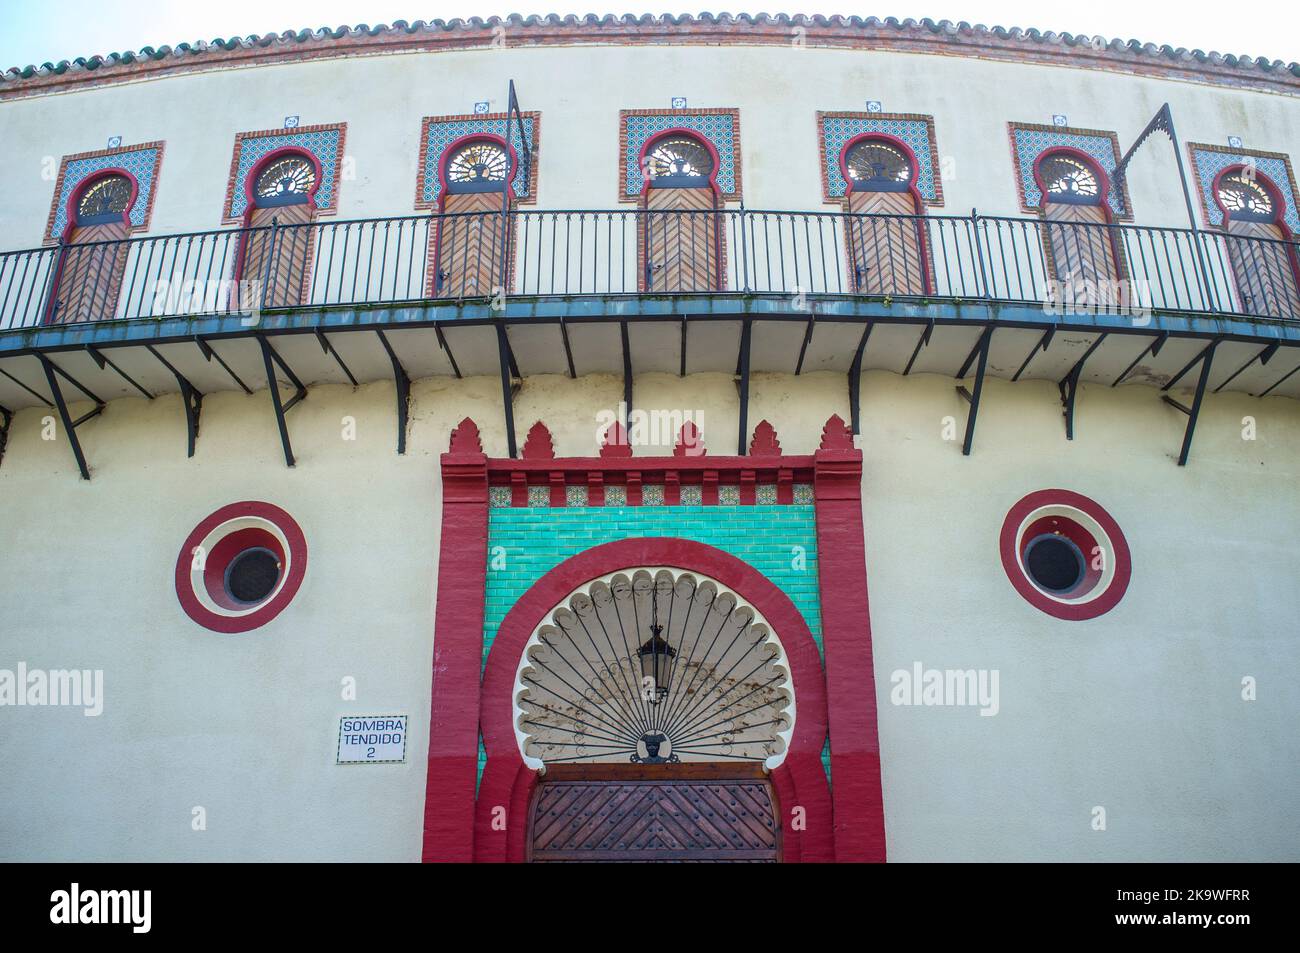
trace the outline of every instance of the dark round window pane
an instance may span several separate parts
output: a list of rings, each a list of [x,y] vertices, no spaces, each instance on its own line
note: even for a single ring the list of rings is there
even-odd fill
[[[314,164],[304,156],[290,155],[275,161],[261,172],[255,184],[254,192],[259,203],[269,200],[297,198],[305,201],[316,184],[316,174]]]
[[[1043,159],[1038,168],[1045,186],[1048,200],[1072,202],[1082,204],[1100,204],[1100,185],[1094,170],[1081,160],[1065,154],[1053,154]]]
[[[714,165],[711,154],[702,143],[692,138],[683,136],[661,139],[646,158],[646,170],[651,180],[671,177],[706,179],[713,173]]]
[[[1065,537],[1052,534],[1044,534],[1030,541],[1025,553],[1025,563],[1027,572],[1036,585],[1045,590],[1057,593],[1067,592],[1079,585],[1085,575],[1085,563],[1083,555],[1078,546]]]
[[[885,191],[894,190],[899,186],[904,186],[911,180],[912,172],[910,163],[902,151],[888,144],[875,140],[863,140],[850,149],[845,158],[848,174],[854,185],[861,186],[869,190]]]
[[[273,592],[279,580],[281,569],[277,557],[270,550],[258,547],[246,550],[237,555],[226,570],[225,587],[228,594],[236,601],[248,604],[261,602]]]

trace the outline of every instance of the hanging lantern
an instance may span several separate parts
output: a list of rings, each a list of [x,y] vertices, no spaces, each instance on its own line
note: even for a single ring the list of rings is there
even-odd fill
[[[668,695],[670,680],[676,652],[662,636],[663,628],[658,622],[658,600],[656,592],[651,599],[651,626],[652,637],[637,650],[641,669],[643,686],[648,679],[653,687],[653,691],[647,700],[652,704],[658,704]]]

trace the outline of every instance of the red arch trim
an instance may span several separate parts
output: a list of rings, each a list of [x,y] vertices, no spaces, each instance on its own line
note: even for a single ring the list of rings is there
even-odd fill
[[[439,211],[443,210],[449,190],[449,183],[447,177],[447,170],[451,157],[463,147],[474,142],[493,142],[507,151],[509,164],[506,179],[506,190],[509,194],[510,200],[514,201],[516,197],[513,190],[513,182],[516,175],[518,166],[516,150],[502,137],[495,134],[483,132],[475,132],[461,136],[445,147],[439,160],[438,174],[439,178]]]
[[[315,173],[315,183],[308,196],[312,209],[316,211],[316,195],[324,181],[323,167],[318,157],[310,150],[297,146],[285,146],[273,150],[259,160],[252,168],[242,184],[246,200],[244,219],[245,226],[250,225],[253,212],[258,208],[254,192],[256,183],[263,171],[276,161],[288,155],[294,155],[306,158],[312,163]]]
[[[1049,201],[1048,194],[1041,172],[1041,165],[1045,158],[1055,155],[1065,155],[1077,160],[1088,166],[1093,172],[1099,182],[1099,205],[1105,210],[1108,221],[1112,218],[1112,209],[1109,203],[1111,184],[1109,175],[1094,157],[1083,151],[1069,146],[1052,146],[1040,153],[1034,161],[1033,172],[1035,183],[1040,193],[1040,208]]]
[[[708,179],[716,200],[721,197],[721,192],[717,184],[717,176],[720,165],[720,156],[714,144],[697,130],[686,127],[675,127],[655,134],[646,140],[638,154],[638,166],[642,171],[643,180],[641,194],[644,198],[650,187],[650,179],[645,173],[645,160],[656,144],[667,138],[677,136],[690,138],[704,146],[712,158],[713,166]]]
[[[889,134],[877,132],[865,132],[853,137],[845,143],[840,152],[838,161],[842,177],[845,183],[845,198],[853,189],[853,180],[849,175],[847,165],[847,155],[852,148],[862,141],[878,141],[897,149],[904,154],[910,165],[912,174],[908,183],[908,190],[912,195],[916,214],[922,214],[925,206],[923,197],[916,184],[919,165],[915,153],[906,142]]]
[[[67,241],[71,236],[72,232],[77,226],[76,209],[85,192],[97,182],[114,175],[122,176],[131,183],[132,191],[127,205],[122,214],[124,224],[130,231],[132,227],[130,215],[138,199],[140,188],[138,177],[123,167],[109,167],[97,171],[83,179],[70,193],[65,212],[65,226],[61,239]]]
[[[709,576],[730,589],[764,615],[782,642],[794,684],[797,709],[795,729],[786,759],[771,775],[780,802],[786,861],[831,861],[835,856],[829,785],[820,759],[827,735],[826,689],[820,654],[801,613],[779,588],[749,564],[709,545],[675,538],[623,539],[596,547],[568,559],[543,576],[518,601],[502,622],[490,651],[482,683],[480,723],[487,760],[475,812],[475,861],[521,861],[525,858],[528,806],[539,775],[525,765],[517,744],[513,724],[514,687],[519,661],[529,638],[549,613],[582,584],[609,573],[646,565],[671,566]]]

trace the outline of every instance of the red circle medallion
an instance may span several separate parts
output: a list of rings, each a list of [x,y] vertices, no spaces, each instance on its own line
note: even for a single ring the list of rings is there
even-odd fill
[[[276,617],[294,598],[304,577],[307,563],[307,547],[303,531],[286,511],[267,503],[250,501],[231,504],[216,511],[199,523],[183,543],[175,568],[175,586],[180,604],[189,617],[209,630],[225,633],[242,633],[261,627]]]
[[[1054,617],[1067,620],[1089,620],[1110,611],[1123,598],[1131,579],[1131,556],[1126,540],[1116,521],[1095,501],[1068,490],[1050,489],[1031,493],[1014,505],[1004,521],[1000,536],[1000,553],[1004,569],[1013,586],[1031,605]]]

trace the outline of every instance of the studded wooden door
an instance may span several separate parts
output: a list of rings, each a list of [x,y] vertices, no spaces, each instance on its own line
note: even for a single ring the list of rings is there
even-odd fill
[[[438,221],[436,241],[431,243],[430,253],[432,260],[429,272],[429,296],[443,298],[492,297],[505,278],[505,270],[502,266],[503,252],[508,257],[508,249],[503,249],[502,193],[497,191],[448,194],[441,215]]]
[[[1228,253],[1242,310],[1248,313],[1279,318],[1300,318],[1300,294],[1298,290],[1295,263],[1295,247],[1285,243],[1282,231],[1276,224],[1233,219],[1229,221]]]
[[[849,196],[848,240],[853,271],[853,286],[858,293],[872,295],[924,295],[926,291],[926,266],[922,226],[918,220],[906,218],[871,218],[870,215],[911,216],[917,214],[912,193],[897,191],[853,191]]]
[[[1123,276],[1117,256],[1113,229],[1101,226],[1109,225],[1106,211],[1099,205],[1095,205],[1048,201],[1043,208],[1048,279],[1063,283],[1089,282],[1096,286],[1098,282],[1114,283]],[[1099,294],[1111,289],[1108,284],[1095,287],[1094,293]]]
[[[646,210],[643,223],[643,278],[646,291],[653,293],[708,292],[722,290],[720,216],[716,209],[714,191],[710,188],[652,188],[647,191]]]
[[[590,766],[552,766],[536,789],[530,818],[529,861],[609,863],[650,862],[774,863],[780,861],[780,831],[772,784],[760,772],[726,765],[697,764],[672,766]]]
[[[314,243],[313,210],[308,203],[253,209],[248,227],[261,230],[246,233],[243,242],[240,273],[243,299],[238,302],[241,307],[283,308],[301,305],[308,300],[312,250]],[[273,222],[279,227],[270,228]]]
[[[58,285],[50,313],[50,323],[60,324],[115,319],[128,251],[128,231],[124,222],[74,228],[60,260]]]

